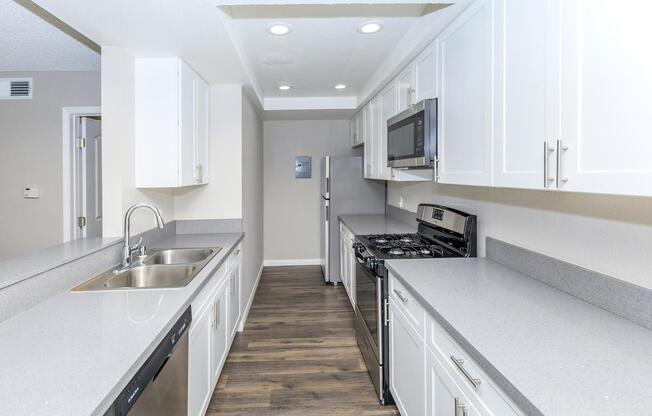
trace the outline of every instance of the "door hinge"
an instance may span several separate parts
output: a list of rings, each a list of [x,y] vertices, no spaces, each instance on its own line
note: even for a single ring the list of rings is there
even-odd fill
[[[77,223],[79,228],[82,228],[86,226],[86,217],[84,216],[79,216],[77,219]]]
[[[86,140],[84,137],[81,137],[77,138],[76,144],[78,148],[82,149],[86,148]]]

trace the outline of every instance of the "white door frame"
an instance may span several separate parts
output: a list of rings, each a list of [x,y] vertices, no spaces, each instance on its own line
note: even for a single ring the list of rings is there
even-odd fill
[[[74,167],[76,160],[74,151],[76,144],[74,135],[75,129],[73,124],[76,117],[85,116],[101,116],[101,107],[97,106],[82,106],[78,107],[62,107],[62,145],[63,199],[63,242],[68,242],[74,239],[74,229],[75,225],[73,220],[76,210],[76,202],[73,186],[77,179]]]

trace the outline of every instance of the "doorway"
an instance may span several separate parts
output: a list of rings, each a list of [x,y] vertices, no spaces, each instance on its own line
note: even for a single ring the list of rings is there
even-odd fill
[[[64,242],[76,239],[102,237],[102,120],[99,108],[66,108],[64,112],[64,123],[69,127],[64,135]]]

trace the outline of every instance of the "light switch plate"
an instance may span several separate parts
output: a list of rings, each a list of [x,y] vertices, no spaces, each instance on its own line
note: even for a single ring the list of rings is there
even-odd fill
[[[39,188],[35,187],[25,187],[24,190],[24,198],[27,199],[36,199],[40,197],[40,195]]]
[[[311,156],[295,156],[295,178],[311,178],[311,160],[312,160]]]

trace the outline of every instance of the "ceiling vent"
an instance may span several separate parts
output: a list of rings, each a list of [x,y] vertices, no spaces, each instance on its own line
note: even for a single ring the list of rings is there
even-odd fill
[[[33,81],[32,78],[0,78],[0,100],[15,99],[31,99],[33,90],[32,85]]]

